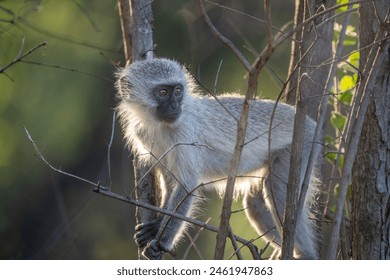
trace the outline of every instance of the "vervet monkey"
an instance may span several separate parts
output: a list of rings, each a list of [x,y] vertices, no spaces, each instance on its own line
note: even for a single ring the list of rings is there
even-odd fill
[[[235,145],[237,132],[237,120],[242,110],[243,98],[238,95],[228,94],[218,96],[218,102],[215,98],[201,96],[193,78],[184,67],[171,60],[160,58],[136,62],[118,72],[116,85],[118,92],[119,104],[117,109],[126,142],[133,152],[139,155],[142,164],[155,167],[163,179],[161,186],[161,207],[188,216],[192,216],[204,189],[212,187],[223,195]],[[281,226],[285,205],[295,110],[293,107],[268,100],[252,100],[246,137],[235,186],[235,196],[241,195],[248,220],[257,232],[266,238],[276,250],[280,250],[281,238]],[[160,259],[163,252],[171,252],[182,237],[187,223],[161,214],[157,219],[149,223],[136,225],[135,240],[138,246],[145,247],[143,254],[151,259]],[[314,223],[311,218],[311,206],[316,188],[314,175],[311,182],[302,215],[298,221],[294,252],[297,258],[310,259],[318,259]],[[302,164],[305,171],[316,124],[308,118],[306,122],[305,136],[307,140]],[[268,141],[271,116],[276,105],[271,132],[271,146],[269,151]]]

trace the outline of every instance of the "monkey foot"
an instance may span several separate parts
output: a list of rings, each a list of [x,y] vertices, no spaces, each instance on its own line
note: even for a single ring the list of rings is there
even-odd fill
[[[152,240],[152,241],[147,244],[142,253],[142,255],[146,258],[150,260],[161,260],[163,255],[163,253],[165,250],[160,246],[159,245],[157,240],[155,239]]]

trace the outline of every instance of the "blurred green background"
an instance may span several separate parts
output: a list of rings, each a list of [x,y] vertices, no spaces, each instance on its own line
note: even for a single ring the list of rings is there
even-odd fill
[[[79,181],[53,172],[36,157],[31,143],[27,140],[23,127],[27,128],[47,159],[57,168],[105,185],[109,184],[107,156],[107,149],[110,138],[115,95],[113,84],[113,73],[116,67],[124,65],[120,24],[115,0],[0,0],[0,70],[21,54],[46,41],[48,46],[39,48],[19,62],[0,74],[0,259],[137,259],[136,248],[132,238],[134,231],[134,207],[94,193],[91,187]],[[234,56],[213,36],[201,18],[194,1],[166,0],[157,0],[153,2],[156,55],[177,59],[186,64],[209,90],[213,89],[218,66],[223,60],[217,87],[217,92],[244,92],[246,84],[245,71]],[[221,1],[217,1],[229,9],[208,2],[207,6],[210,17],[223,34],[231,39],[251,61],[254,57],[253,51],[259,52],[264,44],[262,40],[265,36],[263,25],[252,17],[262,18],[262,1]],[[123,144],[119,128],[117,124],[111,153],[112,189],[118,193],[131,192],[133,186],[131,157]],[[261,76],[258,95],[262,97],[274,97],[280,92],[281,84],[277,79],[285,79],[290,54],[289,45],[285,43],[274,55]],[[212,258],[216,235],[203,229],[197,242],[201,256],[192,247],[187,258],[191,259]],[[272,1],[274,25],[279,27],[293,19],[293,1]],[[232,215],[233,232],[247,239],[255,238],[256,234],[246,221],[242,210]],[[215,194],[210,194],[211,199],[204,203],[205,210],[199,218],[205,221],[209,216],[213,225],[219,225],[220,201]],[[178,251],[176,258],[182,258],[188,243],[186,239]],[[243,207],[238,201],[234,206],[234,210],[239,210]],[[199,230],[194,227],[190,232],[193,237]],[[257,240],[256,245],[261,248],[265,245]],[[233,252],[229,245],[226,256]]]

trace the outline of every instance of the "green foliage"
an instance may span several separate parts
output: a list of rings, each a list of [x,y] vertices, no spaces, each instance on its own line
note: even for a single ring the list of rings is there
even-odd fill
[[[332,95],[330,98],[331,114],[329,119],[331,126],[325,138],[327,149],[325,153],[325,158],[332,166],[333,173],[331,174],[333,180],[329,183],[333,185],[334,194],[333,192],[334,199],[338,196],[339,186],[337,179],[341,173],[344,165],[344,149],[343,145],[345,140],[345,136],[347,132],[347,125],[350,111],[358,83],[358,71],[360,56],[358,49],[358,38],[355,25],[351,24],[346,27],[345,34],[345,38],[342,43],[344,49],[343,53],[349,52],[349,54],[343,56],[337,63],[337,68],[335,82],[332,91]],[[343,28],[341,24],[337,22],[334,29],[334,46],[338,43]],[[337,10],[337,14],[347,11],[347,5]],[[336,4],[344,4],[350,2],[347,0],[338,0]],[[335,204],[330,205],[330,212],[335,212]],[[349,186],[348,193],[348,197],[351,197],[351,190]],[[346,202],[347,216],[349,210]]]
[[[346,122],[346,117],[343,115],[337,112],[332,112],[331,118],[330,120],[333,127],[339,130],[343,130],[344,127]]]
[[[359,67],[360,53],[361,52],[356,51],[354,52],[352,52],[352,53],[348,58],[349,63],[353,65],[356,69]]]
[[[344,5],[344,6],[339,8],[336,12],[338,13],[347,11],[348,7],[348,5]],[[346,4],[350,2],[350,0],[337,0],[336,4],[339,5]],[[358,6],[358,4],[354,4],[353,7],[353,8],[357,8]]]
[[[333,151],[329,152],[327,152],[325,153],[325,157],[328,161],[330,163],[333,165],[337,165],[338,168],[342,168],[342,167],[344,163],[344,155],[342,153],[338,153]],[[338,165],[337,163],[338,161]]]
[[[349,0],[337,0],[337,5],[345,4],[349,2]],[[336,11],[338,12],[342,12],[346,11],[348,6],[344,6],[340,8]]]

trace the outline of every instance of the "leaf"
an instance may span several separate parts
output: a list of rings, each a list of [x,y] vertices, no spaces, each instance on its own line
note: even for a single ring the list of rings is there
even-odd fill
[[[339,157],[339,162],[338,167],[341,169],[343,167],[344,163],[344,154],[340,154]]]
[[[333,164],[336,159],[337,155],[337,152],[328,152],[325,154],[325,158]]]
[[[343,167],[344,163],[344,154],[339,154],[338,152],[334,151],[330,152],[328,152],[325,154],[325,158],[333,165],[337,164],[336,163],[337,157],[339,158],[338,167],[339,168],[341,169]]]
[[[334,188],[334,196],[337,197],[339,192],[340,186],[339,188],[339,184],[337,183]]]
[[[337,96],[338,99],[342,104],[346,105],[350,105],[352,100],[353,94],[349,91],[342,93]]]
[[[332,112],[332,115],[330,120],[333,127],[339,130],[342,130],[344,128],[346,121],[346,117],[341,114],[337,112]]]
[[[350,63],[357,68],[359,67],[360,54],[361,53],[357,51],[353,53],[349,56],[348,60],[349,62]]]
[[[351,25],[347,25],[347,29],[346,32],[347,36],[355,38],[357,38],[357,32],[354,30],[356,30],[355,26]]]
[[[345,92],[355,87],[356,83],[353,78],[353,77],[349,75],[344,75],[339,84],[339,87],[342,92]]]
[[[346,38],[345,40],[344,38],[343,45],[346,46],[352,46],[356,45],[357,40],[355,39]]]
[[[341,4],[345,4],[349,2],[349,0],[337,0],[337,4],[339,5]],[[348,6],[346,6],[348,5],[344,6],[338,9],[337,12],[338,13],[345,11],[346,11]]]
[[[335,145],[336,143],[334,137],[330,135],[326,135],[324,139],[324,141],[326,144],[330,144]]]

